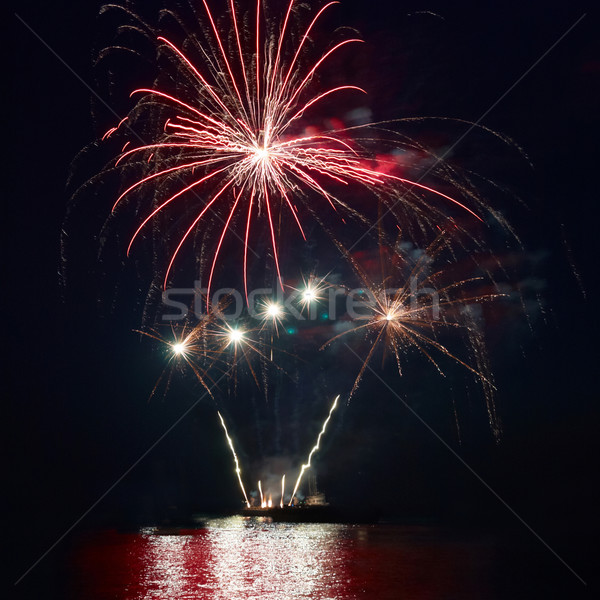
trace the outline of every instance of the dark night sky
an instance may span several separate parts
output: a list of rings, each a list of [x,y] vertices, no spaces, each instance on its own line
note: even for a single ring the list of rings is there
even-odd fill
[[[17,516],[19,538],[27,537],[15,555],[15,577],[96,501],[198,396],[198,387],[183,381],[165,399],[147,400],[161,367],[158,355],[130,331],[139,325],[138,283],[127,286],[119,276],[105,285],[120,285],[118,312],[105,311],[93,295],[106,284],[89,281],[98,273],[89,246],[75,260],[78,276],[64,303],[59,290],[60,231],[67,201],[66,183],[74,156],[111,122],[100,110],[94,123],[90,91],[14,16],[8,16],[4,25],[9,33],[12,69],[5,93],[9,100],[4,186],[6,256],[4,388],[9,410],[7,455],[11,477],[5,492]],[[526,210],[502,196],[507,205],[498,207],[510,216],[530,255],[543,255],[533,274],[544,282],[544,314],[534,320],[532,333],[524,323],[510,323],[491,349],[505,434],[497,447],[483,421],[467,415],[462,447],[457,441],[444,382],[427,375],[413,405],[502,497],[585,571],[587,559],[569,545],[573,535],[585,540],[597,524],[593,499],[598,443],[596,271],[598,109],[600,97],[600,47],[597,16],[591,12],[488,114],[483,124],[511,136],[529,155],[533,168],[514,157],[497,161],[494,154],[477,156],[477,165],[525,200]],[[445,3],[344,0],[338,22],[356,27],[367,42],[361,72],[372,88],[376,118],[425,114],[477,119],[589,8],[585,2],[507,4],[467,1]],[[322,465],[321,483],[335,498],[357,499],[368,493],[399,497],[401,513],[488,527],[501,524],[519,529],[520,525],[421,424],[371,380],[348,408],[329,445],[330,457],[343,448],[344,460],[332,468]],[[79,526],[135,521],[140,514],[157,516],[171,503],[210,509],[238,494],[234,483],[221,475],[231,467],[211,404],[203,402],[148,455]],[[98,2],[22,2],[12,8],[84,80],[95,86],[91,52],[98,36]],[[81,227],[91,232],[104,216],[92,203],[81,213],[90,217]],[[400,393],[408,398],[417,381],[409,376]],[[570,263],[570,257],[580,273],[586,297],[582,294]],[[443,18],[412,13],[430,10]],[[472,159],[478,149],[466,141]]]

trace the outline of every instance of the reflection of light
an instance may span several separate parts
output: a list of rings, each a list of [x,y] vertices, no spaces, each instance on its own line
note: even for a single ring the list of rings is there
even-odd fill
[[[348,556],[343,552],[344,526],[327,524],[296,524],[274,523],[266,519],[231,517],[207,522],[207,533],[210,544],[209,562],[206,566],[206,591],[217,592],[212,596],[208,594],[204,596],[226,600],[247,600],[254,597],[263,600],[279,600],[295,598],[335,598],[350,597],[344,594],[349,575],[348,570]]]
[[[209,520],[200,529],[145,528],[136,533],[126,533],[109,530],[83,536],[76,542],[70,576],[78,597],[89,599],[119,598],[130,600],[201,599],[222,600],[282,600],[302,598],[328,599],[387,598],[493,598],[494,578],[489,576],[488,567],[498,555],[494,542],[477,537],[467,542],[432,528],[274,523],[264,518],[244,518],[238,517]],[[436,577],[431,577],[431,565],[435,565]]]
[[[150,546],[145,556],[145,571],[142,576],[144,584],[157,595],[146,595],[145,598],[177,598],[186,597],[189,590],[193,571],[189,568],[193,563],[190,556],[191,548],[186,542],[186,538],[182,536],[148,535]]]

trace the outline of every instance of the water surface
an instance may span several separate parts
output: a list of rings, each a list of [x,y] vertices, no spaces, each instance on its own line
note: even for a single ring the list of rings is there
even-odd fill
[[[157,599],[278,600],[310,598],[315,600],[390,599],[399,600],[516,598],[525,590],[498,584],[499,552],[497,542],[491,536],[459,534],[432,528],[386,524],[372,525],[295,524],[273,523],[264,519],[231,517],[208,521],[203,528],[192,530],[157,531],[148,529],[133,533],[105,531],[84,535],[75,546],[70,562],[70,596],[78,600],[114,599],[125,600]]]

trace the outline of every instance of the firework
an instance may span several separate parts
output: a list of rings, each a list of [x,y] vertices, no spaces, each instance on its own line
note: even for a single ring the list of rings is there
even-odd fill
[[[304,218],[308,216],[321,226],[348,262],[370,301],[363,315],[324,345],[361,336],[368,346],[348,398],[354,395],[376,353],[394,357],[400,373],[403,354],[416,349],[442,373],[440,355],[461,365],[481,380],[494,433],[500,431],[493,401],[494,388],[483,343],[468,306],[497,298],[500,294],[466,293],[476,278],[448,281],[448,269],[431,270],[432,263],[450,242],[446,231],[411,265],[390,240],[387,218],[404,234],[418,230],[429,239],[433,227],[464,231],[447,213],[447,207],[460,209],[471,224],[489,210],[465,178],[444,163],[418,143],[402,134],[389,141],[395,151],[404,145],[435,160],[430,170],[452,186],[449,194],[404,176],[398,161],[383,157],[377,146],[386,134],[370,125],[325,130],[314,111],[323,102],[342,94],[366,94],[365,90],[353,84],[318,87],[318,77],[331,58],[362,42],[355,37],[334,41],[313,57],[308,46],[320,51],[316,35],[320,20],[337,2],[329,2],[313,13],[306,27],[293,36],[292,30],[298,2],[289,0],[280,26],[266,18],[263,0],[257,0],[243,19],[234,0],[222,0],[229,13],[222,20],[216,19],[206,0],[200,1],[207,27],[182,39],[158,34],[158,54],[170,61],[171,69],[161,70],[154,86],[133,90],[137,103],[128,116],[105,134],[105,140],[129,131],[148,139],[143,144],[129,139],[112,167],[136,173],[115,200],[112,213],[138,198],[136,219],[127,246],[128,256],[140,238],[151,231],[168,251],[164,268],[157,275],[166,289],[177,261],[191,249],[193,239],[203,282],[207,283],[206,314],[196,326],[173,327],[166,338],[155,329],[143,333],[167,345],[169,378],[173,368],[188,367],[213,398],[214,370],[220,370],[237,387],[237,364],[244,361],[258,386],[261,374],[265,391],[268,378],[267,359],[282,371],[273,358],[274,339],[294,308],[265,298],[259,306],[260,326],[252,327],[247,319],[229,320],[224,314],[226,302],[211,306],[210,292],[231,238],[241,240],[239,263],[249,314],[249,268],[255,239],[284,292],[280,243],[290,231],[306,241]],[[334,223],[347,223],[346,216],[362,227],[359,234],[378,233],[383,274],[377,280],[343,247]],[[324,298],[329,284],[313,274],[302,281],[294,299],[300,313],[311,313]],[[467,333],[473,365],[438,341],[438,331],[454,328]],[[335,399],[306,463],[302,465],[291,496],[292,503],[341,396]],[[246,505],[250,506],[242,480],[239,462],[222,416],[219,412]],[[378,220],[347,198],[366,192]],[[271,507],[273,496],[264,494],[258,480],[261,507]],[[280,507],[284,506],[286,475],[282,475]],[[258,356],[263,373],[252,364]]]
[[[240,323],[232,324],[225,321],[212,333],[219,351],[227,356],[230,367],[230,378],[235,381],[238,365],[243,361],[249,371],[257,386],[260,387],[259,379],[254,364],[254,358],[272,363],[275,367],[280,368],[274,361],[274,348],[252,335],[260,333],[260,329],[245,329]]]
[[[315,445],[310,452],[306,464],[301,465],[301,469],[290,499],[289,506],[291,506],[302,479],[304,472],[311,467],[311,460],[314,453],[320,449],[320,441],[325,432],[332,415],[337,406],[340,395],[338,395],[335,399],[331,407],[327,417],[323,424],[322,428],[319,434]]]
[[[279,368],[274,362],[274,349],[260,338],[261,328],[246,327],[241,321],[229,321],[224,314],[231,301],[230,297],[224,297],[194,324],[171,324],[166,333],[154,328],[136,332],[159,342],[166,348],[167,363],[153,390],[151,397],[165,377],[167,390],[173,374],[178,371],[190,370],[205,390],[215,399],[215,391],[216,381],[226,375],[228,380],[236,384],[238,369],[244,365],[251,374],[257,386],[260,387],[255,365],[257,360],[270,362]]]
[[[263,493],[262,488],[262,483],[259,479],[258,483],[258,487],[260,498],[260,504],[261,508],[265,508],[266,506],[266,502],[265,502]]]
[[[490,424],[495,434],[499,434],[500,427],[494,404],[494,387],[483,343],[475,323],[470,315],[470,306],[503,298],[507,294],[493,293],[470,293],[465,290],[473,284],[483,280],[479,277],[448,281],[447,268],[434,269],[436,260],[444,249],[449,249],[447,236],[444,231],[436,240],[425,249],[413,263],[396,250],[380,247],[382,278],[377,285],[356,260],[347,255],[350,263],[363,288],[362,292],[366,300],[360,304],[361,313],[355,317],[356,323],[327,342],[322,349],[341,339],[361,333],[367,341],[368,349],[350,393],[350,398],[355,393],[370,363],[378,351],[394,356],[400,375],[402,371],[402,355],[411,350],[419,351],[443,375],[443,371],[433,352],[440,354],[463,366],[480,380],[485,394]],[[466,333],[476,365],[472,366],[452,352],[436,339],[440,331],[458,329]],[[399,288],[391,286],[400,282]]]
[[[307,278],[303,278],[303,286],[299,289],[295,290],[300,308],[301,312],[306,311],[310,314],[311,308],[321,302],[325,297],[325,291],[331,287],[326,281],[326,277],[318,278],[313,274]]]
[[[259,305],[259,316],[263,323],[263,328],[268,328],[278,333],[280,325],[281,326],[286,315],[286,311],[282,305],[276,301],[266,300]]]
[[[235,470],[238,480],[241,489],[247,506],[248,508],[250,505],[243,483],[241,475],[241,470],[236,452],[235,451],[231,437],[229,436],[227,428],[223,418],[220,412],[217,412],[222,426],[225,433],[226,438],[234,459],[235,466]]]
[[[157,381],[151,394],[153,396],[164,378],[166,378],[166,389],[168,389],[173,373],[184,368],[191,370],[198,381],[210,396],[214,398],[213,391],[214,381],[209,372],[222,362],[222,353],[212,341],[216,324],[216,313],[211,313],[194,326],[187,325],[179,326],[172,324],[168,329],[168,333],[164,334],[157,329],[150,329],[136,332],[157,341],[167,349],[167,366]]]
[[[344,49],[360,43],[361,39],[349,38],[335,43],[305,67],[301,59],[320,19],[336,2],[327,3],[317,12],[292,49],[291,23],[296,0],[290,0],[282,25],[274,41],[266,32],[262,0],[257,0],[252,35],[240,28],[234,0],[228,0],[229,24],[219,26],[206,1],[202,0],[208,22],[208,48],[214,48],[212,54],[197,42],[188,41],[189,52],[162,35],[157,38],[161,48],[169,53],[176,67],[175,78],[187,92],[155,88],[135,89],[131,95],[142,95],[130,117],[105,135],[110,138],[125,123],[130,127],[159,105],[162,112],[152,142],[124,149],[116,164],[146,165],[146,174],[125,189],[116,200],[113,211],[127,198],[150,188],[164,191],[142,219],[131,237],[127,250],[128,255],[135,241],[161,213],[183,216],[181,198],[191,198],[195,208],[176,244],[171,249],[164,279],[165,288],[176,260],[187,240],[199,231],[206,235],[208,218],[217,217],[223,222],[211,252],[208,286],[210,290],[225,239],[238,221],[242,222],[240,234],[235,233],[243,242],[243,275],[246,299],[248,295],[248,258],[253,224],[259,215],[265,221],[279,284],[283,287],[279,256],[279,241],[282,220],[292,220],[301,237],[305,238],[299,202],[314,216],[323,211],[320,206],[364,218],[342,200],[338,190],[353,185],[363,186],[380,198],[387,196],[396,204],[409,205],[410,210],[432,216],[438,211],[426,199],[428,195],[460,207],[479,220],[477,213],[454,198],[433,188],[390,173],[390,165],[380,165],[358,140],[352,142],[346,129],[307,134],[306,116],[321,101],[334,95],[366,92],[356,85],[343,85],[313,92],[312,82],[330,58]],[[191,51],[204,58],[200,61],[192,60]],[[226,29],[233,33],[230,37],[221,33]]]

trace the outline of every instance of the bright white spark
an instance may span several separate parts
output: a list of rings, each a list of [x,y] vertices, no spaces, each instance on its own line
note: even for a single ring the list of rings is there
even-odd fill
[[[181,342],[177,342],[179,343],[172,344],[171,349],[172,347],[172,350],[175,355],[182,356],[186,354],[186,352],[187,348],[185,344]]]
[[[303,300],[308,303],[312,302],[316,299],[316,295],[315,291],[311,288],[308,288],[304,291],[303,296]]]
[[[238,329],[231,329],[228,333],[229,343],[232,344],[237,345],[239,344],[243,341],[244,337],[244,332]]]
[[[267,303],[265,312],[266,316],[267,316],[273,319],[279,319],[283,314],[283,310],[281,306],[277,303]]]

